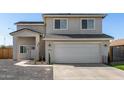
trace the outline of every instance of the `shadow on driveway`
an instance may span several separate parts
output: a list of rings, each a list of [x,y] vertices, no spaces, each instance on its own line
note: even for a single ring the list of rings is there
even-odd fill
[[[99,64],[95,63],[65,63],[67,64],[62,64],[60,65],[65,65],[69,66],[70,64],[70,66],[79,67],[110,67],[108,65],[104,64],[100,63],[102,64],[98,63]],[[56,63],[56,65],[57,65],[57,64]]]

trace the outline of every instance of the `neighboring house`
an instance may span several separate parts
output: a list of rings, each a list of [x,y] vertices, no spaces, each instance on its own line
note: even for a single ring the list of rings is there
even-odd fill
[[[16,23],[17,27],[17,31],[10,33],[13,37],[13,59],[16,60],[30,59],[34,59],[38,60],[44,57],[47,63],[80,63],[106,63],[108,58],[109,44],[112,37],[108,35],[102,33],[102,21],[106,14],[83,14],[59,13],[53,13],[51,14],[43,14],[43,16],[44,22],[18,22]]]
[[[124,39],[118,39],[120,40],[115,40],[111,41],[110,48],[110,58],[111,62],[124,61]]]

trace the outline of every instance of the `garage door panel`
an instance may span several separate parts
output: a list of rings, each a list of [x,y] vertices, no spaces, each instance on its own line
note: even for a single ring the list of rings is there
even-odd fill
[[[70,44],[66,43],[57,43],[59,44],[55,44],[54,53],[55,64],[56,63],[99,63],[99,45],[97,44],[82,44],[78,43],[80,44],[76,43],[77,44],[73,43]]]

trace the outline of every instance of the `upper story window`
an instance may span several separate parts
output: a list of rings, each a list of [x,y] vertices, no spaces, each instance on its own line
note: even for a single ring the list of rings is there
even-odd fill
[[[63,19],[54,19],[54,29],[61,30],[67,30],[68,26],[68,20],[66,19],[61,18]]]
[[[95,20],[93,19],[81,19],[81,30],[94,30],[95,28]]]

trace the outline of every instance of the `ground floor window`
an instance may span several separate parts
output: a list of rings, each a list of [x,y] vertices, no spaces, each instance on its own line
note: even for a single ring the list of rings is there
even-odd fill
[[[27,53],[27,49],[26,46],[20,46],[20,53]]]

